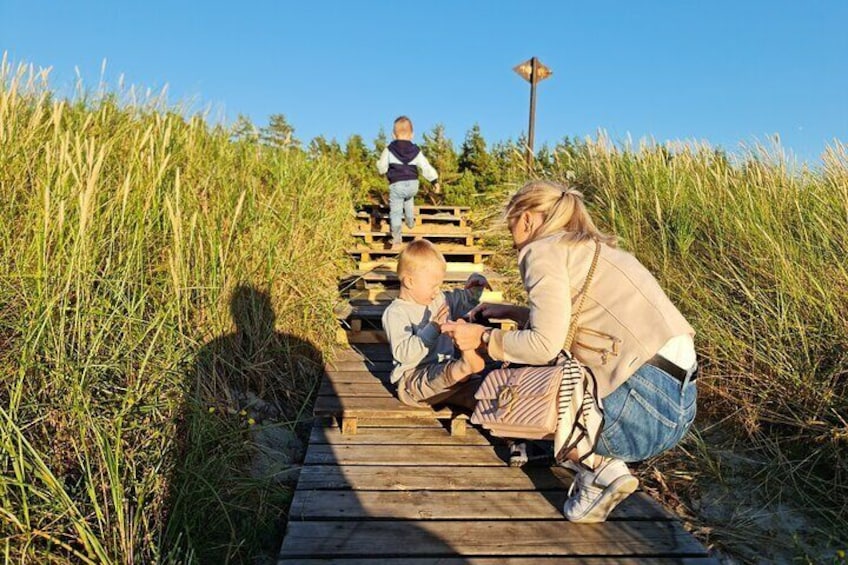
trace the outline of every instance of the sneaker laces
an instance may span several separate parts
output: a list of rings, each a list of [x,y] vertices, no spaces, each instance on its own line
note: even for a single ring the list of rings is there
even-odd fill
[[[576,493],[582,495],[589,489],[600,490],[596,487],[592,486],[592,480],[595,474],[588,470],[580,469],[575,476],[569,488],[568,486],[568,498],[571,498],[572,495]]]

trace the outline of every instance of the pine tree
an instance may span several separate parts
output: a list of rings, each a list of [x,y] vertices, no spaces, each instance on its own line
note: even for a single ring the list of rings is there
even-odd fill
[[[464,140],[459,158],[459,172],[469,172],[474,175],[475,185],[478,192],[484,192],[490,187],[499,182],[499,177],[494,160],[487,150],[486,142],[477,123],[468,131]]]
[[[260,130],[260,139],[264,145],[281,149],[298,148],[301,144],[294,136],[294,127],[289,124],[283,114],[272,114],[269,119],[269,124]]]
[[[355,134],[348,138],[344,152],[345,169],[354,191],[354,199],[356,203],[363,203],[369,200],[383,201],[387,202],[387,192],[381,188],[382,184],[376,169],[376,159],[365,144],[362,136]]]
[[[343,152],[338,142],[334,138],[329,141],[322,135],[319,135],[312,140],[309,145],[309,153],[312,158],[327,157],[335,160],[342,158]]]
[[[469,171],[477,176],[488,174],[491,164],[491,160],[486,147],[486,142],[482,135],[478,124],[475,124],[467,133],[463,143],[458,161],[458,168],[460,172]]]
[[[231,132],[230,136],[233,141],[243,141],[253,143],[259,140],[259,131],[247,115],[239,114],[235,122],[231,128]]]
[[[443,124],[436,124],[430,133],[424,133],[421,148],[428,160],[438,173],[440,183],[445,191],[445,186],[455,182],[459,178],[458,165],[458,157],[451,141],[445,134],[445,130]],[[429,201],[435,201],[436,197],[429,186],[420,191]]]
[[[375,154],[375,158],[379,158],[379,157],[383,150],[388,144],[388,139],[384,129],[381,127],[374,141]]]

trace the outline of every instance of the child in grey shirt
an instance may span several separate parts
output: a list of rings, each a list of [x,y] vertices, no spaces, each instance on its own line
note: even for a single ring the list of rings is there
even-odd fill
[[[409,244],[399,256],[397,271],[401,284],[400,296],[391,303],[382,316],[383,327],[387,334],[395,365],[390,380],[397,384],[399,400],[409,405],[430,405],[444,402],[470,408],[474,405],[473,394],[479,385],[480,379],[471,379],[472,375],[483,370],[485,364],[482,356],[474,349],[462,351],[459,359],[454,359],[455,347],[451,337],[441,333],[441,325],[449,319],[461,321],[463,316],[478,303],[482,288],[489,286],[486,278],[478,274],[470,275],[464,289],[443,292],[440,288],[445,276],[446,264],[444,257],[428,240],[418,240]]]

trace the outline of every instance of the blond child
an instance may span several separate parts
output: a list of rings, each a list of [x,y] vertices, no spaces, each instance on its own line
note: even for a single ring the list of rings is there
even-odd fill
[[[479,385],[480,378],[470,378],[484,368],[484,360],[474,348],[460,351],[460,358],[456,359],[453,338],[441,333],[441,325],[450,320],[461,321],[463,316],[478,303],[482,288],[490,286],[483,275],[471,274],[464,288],[445,292],[440,290],[446,271],[446,263],[443,256],[433,244],[425,240],[417,240],[406,246],[399,256],[397,272],[401,284],[399,296],[386,309],[382,318],[383,327],[387,334],[394,362],[391,381],[397,384],[399,400],[409,405],[431,405],[445,402],[471,409],[474,404],[473,394]]]
[[[438,173],[430,164],[417,145],[411,141],[413,136],[413,126],[411,120],[404,115],[395,119],[393,126],[393,140],[382,152],[377,163],[378,172],[382,175],[386,175],[389,183],[390,222],[392,237],[392,249],[399,249],[401,244],[402,221],[405,217],[407,226],[411,229],[414,225],[414,198],[419,188],[419,168],[425,179],[432,183],[435,192],[439,193]]]

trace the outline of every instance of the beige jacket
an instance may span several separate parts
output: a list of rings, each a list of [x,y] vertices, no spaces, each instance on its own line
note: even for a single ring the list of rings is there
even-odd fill
[[[577,324],[577,331],[571,350],[576,358],[592,369],[597,379],[601,398],[606,397],[626,380],[648,359],[658,352],[670,338],[687,334],[694,337],[694,331],[666,295],[650,272],[629,253],[602,244],[597,267]],[[594,255],[595,245],[593,241],[567,245],[559,233],[527,244],[519,253],[519,269],[528,295],[530,314],[526,329],[511,331],[494,330],[491,335],[488,352],[493,359],[535,365],[548,364],[563,347],[567,334],[573,305],[577,302]]]

